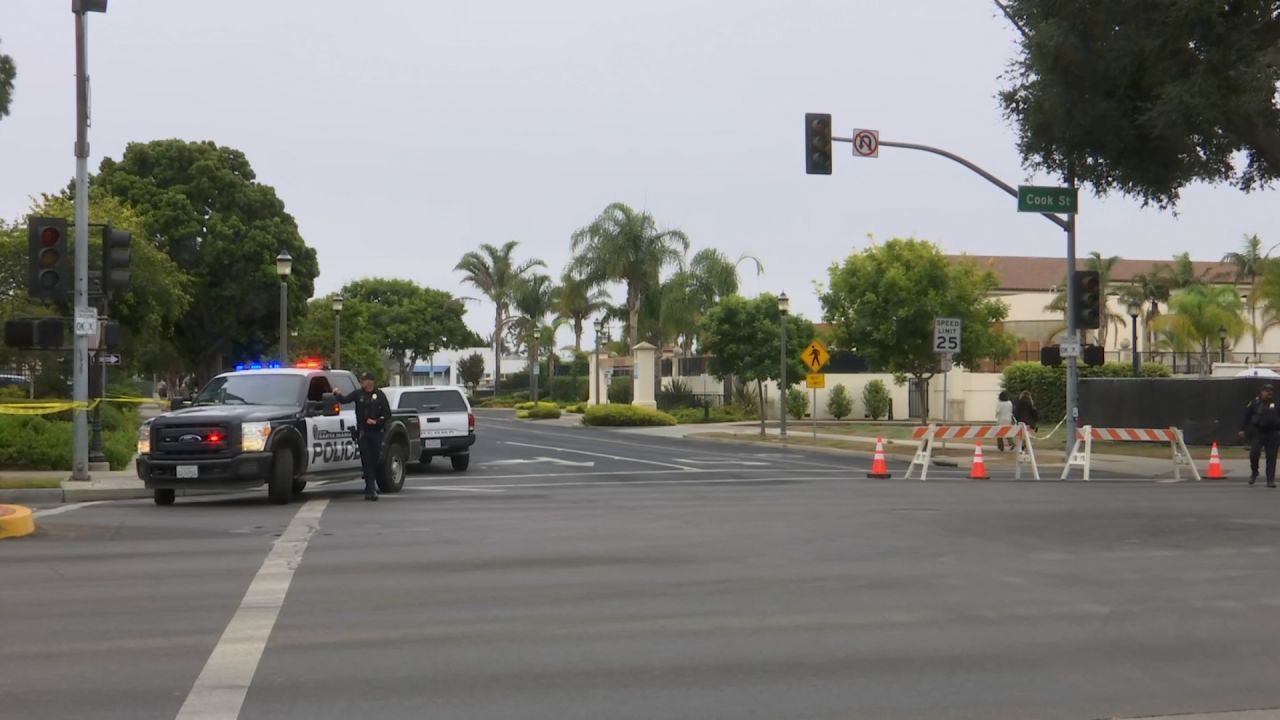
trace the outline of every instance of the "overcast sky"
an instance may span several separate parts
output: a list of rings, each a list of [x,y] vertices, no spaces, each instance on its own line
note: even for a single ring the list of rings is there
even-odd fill
[[[797,311],[816,319],[821,312],[813,287],[832,263],[875,238],[912,235],[935,241],[950,253],[1052,255],[1064,253],[1064,234],[1042,218],[1015,213],[1015,201],[958,165],[924,153],[885,148],[878,159],[854,159],[847,145],[838,145],[834,176],[806,176],[803,171],[803,113],[832,112],[838,134],[873,127],[886,139],[937,145],[966,156],[1012,183],[1054,181],[1025,173],[995,97],[1015,48],[1015,33],[987,0],[648,0],[642,3],[610,0],[362,0],[111,0],[108,14],[91,16],[90,71],[93,82],[92,169],[105,156],[119,157],[127,142],[173,137],[214,141],[246,152],[261,181],[274,186],[320,258],[319,295],[366,275],[398,276],[467,295],[452,269],[461,254],[483,242],[521,241],[520,253],[543,258],[557,274],[569,255],[569,235],[614,200],[648,210],[664,225],[686,230],[694,245],[761,257],[766,275],[745,277],[744,292],[787,291]],[[0,48],[13,56],[19,69],[12,115],[0,121],[0,217],[17,218],[27,211],[30,196],[64,187],[74,173],[74,39],[70,0],[0,1]],[[1197,259],[1215,259],[1249,232],[1280,244],[1280,216],[1273,191],[1246,196],[1229,187],[1197,187],[1186,192],[1177,217],[1122,197],[1082,197],[1078,251],[1161,259],[1189,249]],[[491,331],[491,308],[474,302],[468,322],[483,335]]]

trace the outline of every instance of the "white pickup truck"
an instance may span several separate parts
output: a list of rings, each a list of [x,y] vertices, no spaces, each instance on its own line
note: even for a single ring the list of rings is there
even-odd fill
[[[434,456],[449,456],[454,471],[465,471],[469,467],[470,449],[476,440],[476,420],[463,388],[455,386],[400,386],[382,388],[393,411],[414,410],[419,416],[422,446],[420,462],[427,465]]]

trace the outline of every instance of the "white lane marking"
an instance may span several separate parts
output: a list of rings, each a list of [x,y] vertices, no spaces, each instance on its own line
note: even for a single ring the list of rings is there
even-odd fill
[[[594,467],[594,461],[577,462],[545,457],[536,457],[534,458],[523,458],[493,461],[482,464],[478,467],[486,467],[525,464],[542,463],[548,463],[566,466],[579,467]]]
[[[407,489],[445,491],[469,492],[486,493],[502,493],[506,490],[493,488],[465,486],[406,486]]]
[[[657,436],[633,436],[637,437],[651,437],[660,442],[654,444],[631,442],[599,437],[602,432],[589,435],[572,435],[576,439],[586,439],[593,443],[602,443],[627,446],[649,450],[663,450],[668,448],[659,443],[664,439],[672,439],[690,443],[708,444],[707,441],[696,438],[678,437],[664,438]],[[775,453],[777,461],[784,463],[814,467],[837,468],[842,466],[829,463],[816,462],[811,460],[803,460],[790,457],[785,453]],[[523,433],[564,439],[565,435],[561,433],[539,431],[525,427],[515,421],[501,421],[506,422]],[[700,450],[703,454],[712,455],[723,455],[727,457],[734,457],[735,455],[707,450]],[[869,449],[866,454],[871,454]]]
[[[575,454],[621,461],[652,465],[694,472],[700,471],[699,469],[683,465],[633,458],[591,452],[557,447],[506,441],[502,441],[507,445]]]
[[[234,720],[238,716],[294,575],[310,539],[318,529],[320,517],[329,501],[321,499],[306,502],[297,512],[283,533],[276,541],[249,586],[238,608],[213,650],[177,715],[176,720]]]
[[[722,459],[704,459],[674,458],[680,462],[698,465],[724,465],[747,466],[767,466],[771,463],[764,462]]]
[[[104,503],[109,501],[90,501],[86,502],[75,503],[38,510],[33,513],[33,517],[46,517]]]
[[[760,483],[813,481],[819,478],[801,477],[781,477],[777,478],[714,478],[679,480],[640,480],[620,482],[616,481],[595,481],[499,484],[464,486],[469,488],[482,489],[494,488],[509,489],[555,487],[594,486],[606,486],[623,487],[639,485],[730,484],[756,484]],[[420,490],[432,488],[406,486],[405,489]],[[460,489],[461,485],[449,489]]]

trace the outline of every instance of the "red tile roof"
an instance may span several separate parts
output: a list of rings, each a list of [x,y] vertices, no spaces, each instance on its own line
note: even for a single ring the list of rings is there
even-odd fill
[[[948,255],[949,260],[957,261],[963,259],[976,263],[980,268],[990,270],[1000,278],[999,291],[1048,291],[1052,288],[1060,286],[1065,276],[1065,258],[1044,257],[964,255]],[[1152,272],[1159,266],[1172,264],[1171,260],[1147,260],[1119,259],[1112,270],[1112,283],[1126,284],[1138,275]],[[1196,274],[1210,281],[1225,283],[1233,282],[1234,267],[1226,263],[1207,261],[1194,261]],[[1087,257],[1078,257],[1076,263],[1077,269],[1087,269]]]

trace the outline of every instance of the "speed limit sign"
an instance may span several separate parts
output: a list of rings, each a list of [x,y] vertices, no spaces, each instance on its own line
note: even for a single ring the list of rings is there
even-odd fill
[[[958,318],[935,318],[935,329],[933,345],[936,352],[942,354],[951,354],[958,353],[961,349],[961,335],[962,321]]]

